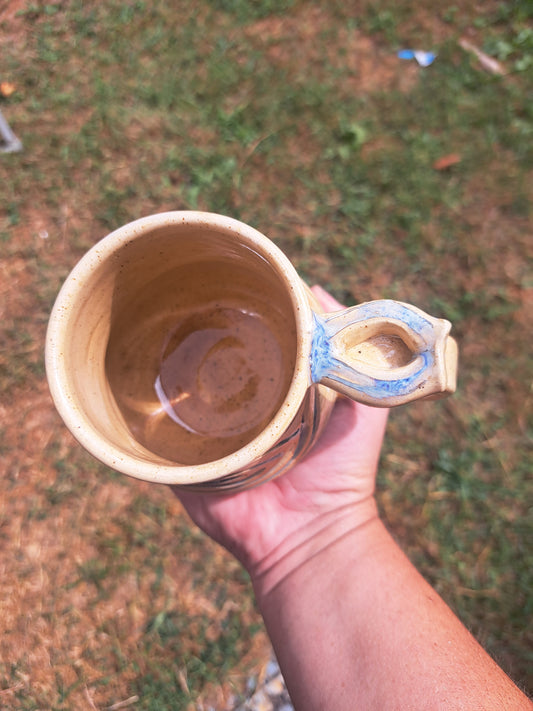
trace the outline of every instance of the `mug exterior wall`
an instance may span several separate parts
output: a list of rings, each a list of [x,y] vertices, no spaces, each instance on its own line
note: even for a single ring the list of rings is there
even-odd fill
[[[320,310],[312,293],[302,281],[285,255],[262,234],[238,221],[209,213],[177,212],[150,216],[120,228],[96,245],[74,269],[62,288],[51,315],[47,337],[46,365],[52,396],[67,426],[84,447],[106,465],[131,476],[150,481],[176,485],[202,491],[234,491],[254,486],[283,473],[308,451],[324,428],[336,398],[335,392],[325,386],[312,384],[309,363],[313,324],[313,310]],[[256,439],[242,449],[219,460],[196,466],[184,466],[158,458],[133,440],[121,420],[104,375],[103,366],[110,317],[106,305],[111,299],[106,295],[115,279],[124,250],[139,249],[144,236],[153,234],[154,230],[168,230],[185,223],[195,225],[197,229],[218,230],[260,254],[285,286],[297,322],[298,352],[293,382],[283,405],[274,419]],[[79,333],[78,329],[84,318],[87,322]],[[102,395],[101,414],[98,393]],[[88,398],[92,404],[87,412]]]
[[[333,390],[321,385],[312,385],[308,390],[303,402],[296,416],[277,443],[250,465],[220,478],[200,484],[186,485],[179,487],[185,490],[200,492],[233,493],[260,485],[285,473],[309,452],[320,436],[330,417],[337,395]]]

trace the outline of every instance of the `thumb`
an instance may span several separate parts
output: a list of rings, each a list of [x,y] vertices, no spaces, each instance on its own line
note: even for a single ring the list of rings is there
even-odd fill
[[[346,307],[340,303],[324,289],[319,285],[314,285],[311,289],[317,299],[326,312],[329,311],[338,311]]]

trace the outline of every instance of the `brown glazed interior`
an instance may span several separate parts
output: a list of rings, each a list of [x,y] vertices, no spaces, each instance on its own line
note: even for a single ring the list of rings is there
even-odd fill
[[[110,331],[106,355],[106,377],[118,406],[136,440],[152,452],[178,464],[194,465],[216,460],[240,449],[255,438],[275,415],[286,397],[294,371],[296,352],[296,327],[287,291],[268,262],[233,236],[185,226],[143,237],[142,243],[136,243],[122,252],[113,290]]]
[[[256,442],[259,455],[280,435],[302,398],[309,383],[301,377],[301,310],[303,287],[296,276],[289,282],[285,273],[293,267],[276,247],[250,227],[243,237],[236,221],[225,218],[190,219],[186,213],[168,213],[169,219],[157,215],[152,222],[146,218],[123,228],[96,245],[72,272],[58,298],[50,324],[47,347],[47,370],[55,403],[74,435],[96,456],[112,467],[138,477],[185,483],[212,479],[232,469],[228,456],[241,449],[251,461]],[[165,331],[175,312],[180,318],[214,301],[221,307],[258,313],[279,345],[283,360],[282,389],[262,420],[245,433],[226,441],[224,446],[201,439],[186,443],[188,453],[180,462],[179,445],[171,458],[160,448],[148,449],[149,441],[140,435],[121,395],[129,378],[139,411],[153,415],[156,360],[165,344]],[[188,470],[173,478],[167,470],[159,476],[157,470],[183,465]],[[134,351],[137,355],[129,360],[130,374],[121,373],[121,361]],[[225,457],[225,464],[209,471],[209,463]],[[161,436],[166,439],[178,436],[172,426]],[[197,446],[204,451],[197,460],[190,454]],[[146,463],[154,467],[154,476],[146,473]],[[271,431],[272,420],[277,418],[276,431]],[[254,357],[263,350],[256,346]],[[136,471],[133,459],[143,471]],[[263,362],[258,371],[266,371]]]

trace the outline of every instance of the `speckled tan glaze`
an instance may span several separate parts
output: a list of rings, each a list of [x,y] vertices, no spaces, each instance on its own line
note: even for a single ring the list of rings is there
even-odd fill
[[[370,302],[335,314],[321,315],[320,307],[285,255],[272,242],[256,230],[234,219],[209,213],[186,211],[147,216],[115,231],[95,245],[74,268],[59,293],[49,323],[46,342],[46,367],[51,393],[59,413],[74,436],[94,456],[113,469],[140,479],[208,491],[233,491],[254,486],[283,473],[310,449],[326,425],[338,392],[376,406],[392,406],[415,399],[446,395],[455,389],[456,345],[448,335],[450,324],[397,301]],[[229,252],[243,266],[261,275],[260,283],[285,310],[295,330],[295,363],[292,381],[279,410],[256,437],[236,451],[217,460],[195,465],[179,464],[152,453],[134,438],[115,400],[106,372],[106,356],[111,330],[124,327],[116,322],[122,306],[147,284],[167,273],[169,269],[202,256],[207,250],[210,255]]]
[[[56,301],[49,323],[46,346],[46,369],[51,392],[56,406],[66,425],[81,444],[98,459],[115,470],[148,481],[207,489],[236,489],[252,485],[281,473],[310,447],[324,426],[336,396],[328,387],[310,384],[309,362],[313,325],[312,308],[320,308],[284,254],[270,241],[254,229],[230,218],[206,213],[188,211],[167,213],[146,217],[116,230],[93,247],[76,266],[65,282]],[[133,290],[168,267],[169,251],[174,249],[179,260],[179,231],[185,227],[208,234],[214,239],[248,248],[265,259],[284,285],[292,308],[297,329],[296,367],[288,393],[277,415],[254,440],[239,450],[218,460],[195,466],[183,466],[154,455],[134,439],[113,397],[105,371],[105,359],[117,286],[125,264],[129,264],[128,275]]]

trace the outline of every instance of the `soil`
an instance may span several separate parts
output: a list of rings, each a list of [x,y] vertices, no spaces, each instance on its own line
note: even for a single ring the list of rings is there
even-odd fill
[[[8,241],[1,243],[0,280],[0,576],[0,707],[7,709],[28,708],[23,699],[35,699],[34,708],[102,709],[132,698],[134,678],[153,669],[139,651],[155,613],[167,609],[170,600],[189,618],[212,617],[206,638],[217,639],[237,600],[250,599],[250,589],[232,558],[193,530],[179,502],[167,490],[117,476],[92,461],[66,430],[53,407],[44,374],[43,351],[48,314],[58,285],[88,245],[102,235],[83,196],[74,188],[62,194],[60,208],[50,209],[36,192],[27,195],[17,224],[7,224]],[[509,300],[519,305],[508,318],[514,330],[492,327],[507,354],[524,352],[533,304],[533,289],[525,285],[525,261],[532,256],[526,219],[505,211],[512,197],[501,195],[497,204],[483,200],[483,186],[472,184],[469,194],[481,196],[467,217],[482,242],[473,240],[468,262],[455,277],[474,292],[493,278],[496,292],[504,270]],[[270,18],[250,24],[243,30],[261,46],[272,63],[284,69],[296,82],[304,67],[312,67],[318,80],[325,65],[316,40],[339,26],[324,6],[312,6],[286,18]],[[415,63],[402,65],[374,39],[343,27],[329,47],[327,70],[348,66],[351,76],[342,89],[347,93],[394,89],[408,92],[421,72]],[[271,651],[258,614],[251,604],[239,613],[247,626],[261,628],[241,649],[240,668],[227,673],[227,683],[209,683],[201,696],[202,707],[226,708],[236,688],[245,684],[251,669],[262,667]],[[523,392],[523,374],[517,371],[503,382],[501,391],[486,402],[482,380],[469,382],[467,395],[481,411],[501,408],[514,413],[514,432],[525,431],[529,393]],[[0,21],[7,28],[3,42],[18,37],[23,28],[17,13],[26,7],[25,1],[0,2]],[[461,349],[465,359],[474,360],[490,339],[480,317],[477,332],[463,334]],[[277,217],[304,240],[310,237],[304,215],[286,206]],[[311,255],[309,271],[323,284],[331,278],[333,267],[328,255]],[[369,278],[364,291],[374,299],[390,287],[390,276],[382,270]],[[451,30],[421,10],[418,31],[430,29],[438,42]],[[224,580],[225,607],[215,606],[212,591]],[[305,129],[293,151],[306,161]],[[245,199],[258,199],[259,186],[244,187]],[[480,243],[492,260],[487,271],[481,264]],[[182,668],[175,672],[184,690],[189,688]],[[507,442],[507,467],[513,467],[513,453]],[[145,128],[132,126],[132,138]],[[361,279],[348,288],[361,290]],[[158,564],[144,566],[151,555]],[[175,550],[177,537],[184,549]]]

